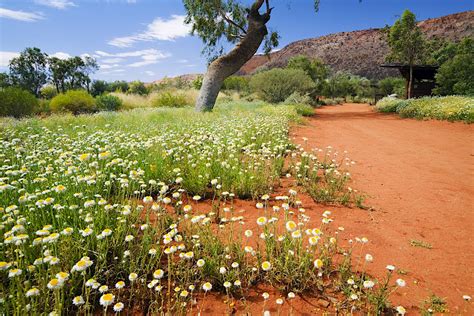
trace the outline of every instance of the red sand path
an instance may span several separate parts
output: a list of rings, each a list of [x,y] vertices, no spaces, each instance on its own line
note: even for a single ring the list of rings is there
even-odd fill
[[[366,236],[370,241],[366,251],[374,256],[374,261],[371,265],[373,274],[381,275],[386,264],[392,264],[409,273],[400,277],[407,280],[407,286],[393,294],[392,301],[396,304],[401,304],[413,310],[431,293],[447,298],[450,313],[468,315],[474,314],[473,302],[463,302],[462,295],[467,294],[474,297],[474,125],[437,121],[420,121],[412,119],[402,119],[395,115],[376,113],[370,106],[362,104],[348,104],[341,106],[334,106],[317,109],[314,117],[308,119],[307,125],[295,127],[291,132],[295,142],[303,143],[302,137],[308,138],[307,147],[321,147],[331,146],[340,152],[347,150],[349,157],[358,163],[350,169],[354,179],[351,186],[369,195],[366,204],[374,207],[373,211],[331,207],[336,223],[345,227],[345,237]],[[422,240],[432,245],[432,249],[410,246],[410,240]]]

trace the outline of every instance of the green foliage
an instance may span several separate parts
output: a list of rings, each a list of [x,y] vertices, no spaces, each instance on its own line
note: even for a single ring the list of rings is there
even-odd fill
[[[1,72],[0,75],[0,89],[3,88],[5,88],[11,86],[11,79],[9,75],[10,74],[4,73],[6,72]]]
[[[203,80],[203,76],[201,75],[197,76],[192,82],[192,87],[197,90],[201,89]]]
[[[379,81],[379,92],[385,96],[393,94],[397,94],[397,96],[401,96],[399,97],[405,96],[405,81],[403,78],[399,77],[388,77]]]
[[[89,75],[95,72],[99,67],[95,59],[87,56],[84,58],[77,56],[66,59],[62,59],[55,57],[48,58],[50,73],[51,71],[51,82],[56,86],[57,90],[63,93],[69,90],[88,88],[91,81]]]
[[[340,97],[344,98],[348,96],[353,96],[368,97],[372,95],[372,89],[370,86],[370,81],[363,77],[356,76],[346,72],[338,72],[330,77],[325,86],[323,91],[323,95],[333,98],[336,97]]]
[[[106,81],[100,80],[94,80],[91,85],[90,91],[91,95],[95,97],[101,95],[106,92],[108,91],[113,92],[112,90],[109,90],[109,85]]]
[[[240,76],[231,76],[227,78],[224,81],[222,88],[224,90],[232,90],[240,92],[245,92],[249,90],[249,84],[250,80],[248,77]]]
[[[301,55],[290,58],[288,62],[287,68],[294,69],[300,69],[304,71],[315,83],[317,92],[320,93],[323,89],[327,79],[329,75],[329,67],[323,63],[320,59],[309,59],[308,57]]]
[[[388,39],[388,43],[392,53],[386,58],[390,61],[394,61],[411,65],[417,63],[423,63],[426,56],[424,51],[426,43],[422,33],[417,24],[415,15],[408,10],[405,10],[402,15],[389,30]]]
[[[19,57],[13,58],[10,62],[9,67],[11,80],[13,84],[20,87],[25,90],[29,91],[39,98],[40,94],[40,90],[43,85],[47,83],[48,77],[48,55],[44,53],[38,48],[27,48],[21,52]]]
[[[440,67],[436,76],[436,82],[437,86],[434,91],[434,93],[442,95],[458,94],[461,95],[474,95],[474,40],[471,38],[466,38],[458,44],[451,44],[445,47],[445,54],[438,54],[438,60],[445,61]]]
[[[313,116],[314,114],[314,109],[311,105],[307,104],[295,104],[294,106],[296,111],[299,115],[306,116]]]
[[[307,94],[302,94],[299,92],[295,92],[293,93],[285,99],[284,103],[287,104],[300,104],[315,105],[315,103],[311,97]]]
[[[243,37],[247,35],[248,23],[248,17],[259,15],[258,20],[269,22],[272,9],[270,1],[265,1],[265,14],[259,13],[264,1],[250,1],[226,0],[205,0],[201,1],[189,0],[183,0],[186,13],[185,23],[192,25],[192,34],[200,37],[204,43],[204,52],[212,59],[223,53],[224,49],[223,42],[236,43],[240,41]],[[264,49],[265,53],[269,53],[273,48],[278,46],[279,42],[279,36],[277,32],[272,31],[265,36]],[[313,3],[315,11],[319,10],[319,0],[315,0]]]
[[[388,113],[392,113],[397,112],[397,108],[400,106],[405,106],[408,102],[409,101],[405,100],[389,97],[385,97],[377,102],[376,107],[376,108],[379,112]]]
[[[41,97],[49,100],[50,99],[51,99],[57,95],[57,90],[54,86],[50,85],[45,85],[47,86],[42,87],[40,91]]]
[[[155,107],[184,107],[188,105],[187,99],[185,95],[181,94],[174,94],[170,92],[166,92],[159,94],[152,102],[152,106]]]
[[[108,88],[107,91],[112,92],[121,92],[126,93],[129,89],[129,84],[125,81],[115,81],[108,84]]]
[[[145,86],[143,82],[139,81],[134,81],[130,83],[129,82],[129,86],[128,93],[135,94],[144,95],[148,94],[149,91],[148,90]]]
[[[100,110],[111,111],[115,111],[119,110],[122,106],[123,104],[122,100],[118,97],[113,95],[108,94],[106,95],[101,95],[96,97],[96,101],[97,109]]]
[[[33,113],[34,109],[38,106],[38,101],[33,94],[28,91],[22,89],[17,87],[8,87],[0,90],[0,116],[12,116],[16,118],[29,115]]]
[[[395,112],[399,114],[403,117],[409,117],[421,119],[433,119],[455,121],[463,121],[467,123],[474,123],[474,97],[450,96],[446,97],[427,97],[416,99],[403,100],[392,98],[384,98],[377,103],[376,108],[379,112]]]
[[[251,90],[259,94],[264,100],[272,103],[276,103],[284,101],[287,98],[294,92],[306,93],[312,90],[315,86],[314,82],[311,79],[303,70],[297,69],[285,69],[275,68],[270,70],[261,72],[254,75],[250,81],[250,86]]]
[[[94,112],[96,109],[96,103],[94,98],[84,90],[70,90],[65,93],[58,95],[51,100],[50,107],[53,112],[70,112],[76,115],[78,114]]]

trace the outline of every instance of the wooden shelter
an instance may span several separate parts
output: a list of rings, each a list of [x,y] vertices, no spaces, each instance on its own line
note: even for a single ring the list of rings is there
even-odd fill
[[[438,66],[423,65],[414,65],[413,69],[412,96],[410,97],[416,97],[428,96],[432,95],[432,91],[435,87],[435,76],[438,70]],[[410,65],[405,64],[392,63],[394,64],[384,64],[380,67],[389,68],[395,68],[399,70],[401,74],[406,80],[406,93],[405,97],[408,98],[408,90],[410,74]]]

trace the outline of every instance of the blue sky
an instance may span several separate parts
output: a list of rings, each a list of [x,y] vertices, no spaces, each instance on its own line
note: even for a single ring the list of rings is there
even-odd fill
[[[93,77],[108,80],[140,80],[148,82],[167,76],[174,76],[179,74],[204,72],[206,67],[206,57],[201,55],[202,43],[199,38],[188,35],[189,28],[182,23],[185,12],[181,0],[0,0],[0,71],[7,70],[8,61],[26,47],[36,46],[51,55],[62,57],[87,54],[96,57],[102,68]],[[405,8],[414,12],[419,20],[474,9],[474,0],[362,0],[321,0],[320,12],[315,13],[312,8],[312,0],[273,0],[274,10],[269,24],[270,29],[278,30],[281,36],[280,47],[296,40],[338,32],[380,27],[393,23]]]

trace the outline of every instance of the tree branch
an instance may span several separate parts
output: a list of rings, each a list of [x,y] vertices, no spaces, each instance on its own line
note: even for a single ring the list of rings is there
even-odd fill
[[[240,30],[245,34],[247,34],[247,31],[240,25],[228,17],[225,12],[221,9],[219,9],[219,12],[223,19],[230,24],[236,27]]]
[[[251,9],[251,11],[256,12],[260,11],[259,10],[262,6],[265,0],[256,0],[252,6]]]

